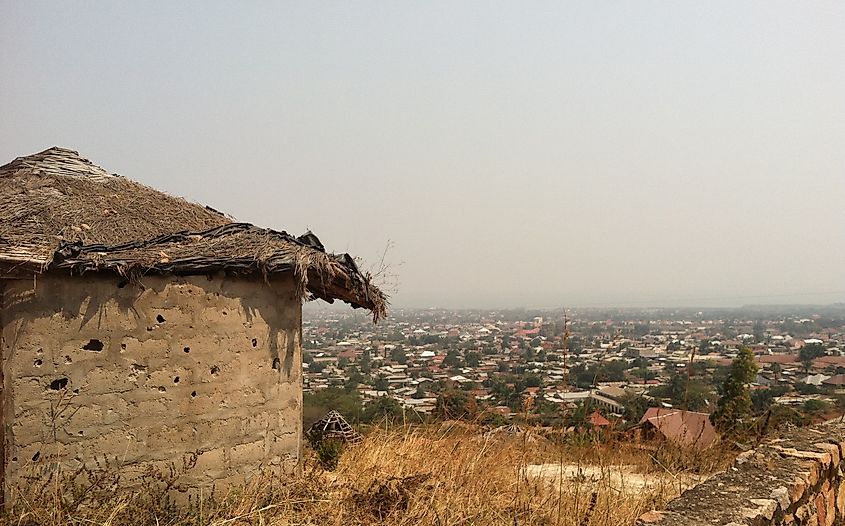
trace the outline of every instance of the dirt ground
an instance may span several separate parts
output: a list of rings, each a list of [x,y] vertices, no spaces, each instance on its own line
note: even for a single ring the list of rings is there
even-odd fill
[[[592,485],[601,485],[622,494],[632,494],[647,490],[663,488],[670,486],[682,491],[695,485],[708,477],[687,473],[674,475],[668,472],[640,473],[638,467],[629,465],[601,466],[585,464],[560,464],[554,463],[528,465],[525,470],[528,477],[543,478],[556,485],[559,477],[563,475],[564,483]]]

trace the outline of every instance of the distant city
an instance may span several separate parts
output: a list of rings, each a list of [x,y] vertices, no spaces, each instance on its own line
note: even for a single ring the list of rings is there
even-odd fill
[[[719,397],[718,390],[740,348],[749,347],[760,367],[750,390],[756,415],[777,407],[778,415],[799,425],[838,414],[845,403],[845,304],[823,307],[774,306],[700,310],[681,309],[465,310],[392,310],[390,316],[375,326],[364,313],[314,309],[306,311],[303,326],[306,421],[309,403],[332,405],[324,393],[347,393],[360,403],[360,413],[345,400],[351,418],[364,418],[368,408],[379,407],[375,415],[425,419],[435,416],[458,418],[469,417],[500,424],[515,420],[552,424],[558,421],[577,423],[595,412],[621,425],[637,423],[650,407],[712,411]]]

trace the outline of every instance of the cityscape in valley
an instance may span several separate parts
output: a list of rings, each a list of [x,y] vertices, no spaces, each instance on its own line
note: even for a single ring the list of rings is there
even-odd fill
[[[682,409],[708,415],[715,407],[724,381],[741,348],[751,350],[758,368],[750,391],[754,416],[768,415],[767,425],[802,425],[841,414],[845,404],[845,304],[826,307],[750,307],[735,309],[594,309],[552,310],[393,310],[388,318],[375,326],[363,313],[318,309],[306,310],[303,323],[305,425],[329,408],[338,408],[355,421],[370,421],[387,418],[413,422],[441,418],[465,418],[492,425],[504,425],[512,422],[574,427],[612,427],[622,429],[640,423],[648,411]]]

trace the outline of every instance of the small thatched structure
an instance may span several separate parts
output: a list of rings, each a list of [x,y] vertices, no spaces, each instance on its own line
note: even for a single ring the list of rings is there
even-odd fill
[[[317,442],[326,439],[337,439],[347,443],[357,443],[363,440],[363,436],[354,429],[345,419],[340,413],[335,410],[330,410],[324,417],[313,424],[306,433],[310,440]]]
[[[495,435],[501,435],[516,436],[524,433],[525,429],[514,422],[509,424],[496,427],[488,432],[488,435],[492,436]]]
[[[311,232],[301,237],[238,222],[212,209],[158,191],[102,169],[69,149],[53,148],[0,166],[0,451],[0,482],[6,491],[53,475],[60,466],[73,470],[95,465],[102,456],[119,460],[123,484],[131,485],[135,476],[189,457],[198,468],[178,482],[187,493],[223,481],[236,481],[261,469],[291,470],[298,466],[302,434],[301,301],[315,297],[331,302],[337,299],[371,311],[375,321],[385,315],[387,299],[347,254],[329,254]]]
[[[534,444],[545,441],[544,437],[537,433],[537,428],[526,428],[514,423],[496,427],[487,432],[483,436],[487,439],[494,439],[499,441],[506,442],[513,440],[523,440],[528,443]]]

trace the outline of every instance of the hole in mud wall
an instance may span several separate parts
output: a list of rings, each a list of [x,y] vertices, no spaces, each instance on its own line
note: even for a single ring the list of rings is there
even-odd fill
[[[72,359],[69,355],[65,355],[65,364],[68,365],[72,364],[73,363]]]
[[[40,359],[35,359],[33,363],[34,366],[36,367],[40,367],[43,365],[43,361]]]
[[[81,349],[96,352],[100,352],[104,348],[104,344],[100,340],[96,339],[92,339],[87,343]]]
[[[183,352],[187,354],[188,353],[190,353],[190,347],[184,347],[183,350]]]
[[[49,389],[56,391],[63,389],[66,387],[69,381],[67,377],[63,377],[52,381],[49,385]]]
[[[214,376],[216,376],[219,372],[219,367],[215,365],[210,368],[210,373]]]
[[[178,384],[180,382],[180,378],[181,377],[178,376],[174,377],[173,382],[174,384]]]
[[[164,323],[167,320],[160,314],[159,313],[156,317],[156,321],[160,324]]]
[[[166,392],[166,388],[163,386],[159,386],[158,388],[159,392],[163,392],[162,393]]]
[[[251,339],[252,347],[257,347],[257,339],[255,338]]]
[[[40,451],[37,451],[32,457],[32,462],[36,462],[39,460],[41,453],[40,455]]]
[[[191,396],[193,398],[195,398],[197,396],[197,392],[196,391],[192,391]]]
[[[278,358],[274,358],[272,364],[272,368],[275,370],[279,370],[280,368],[280,359]]]

